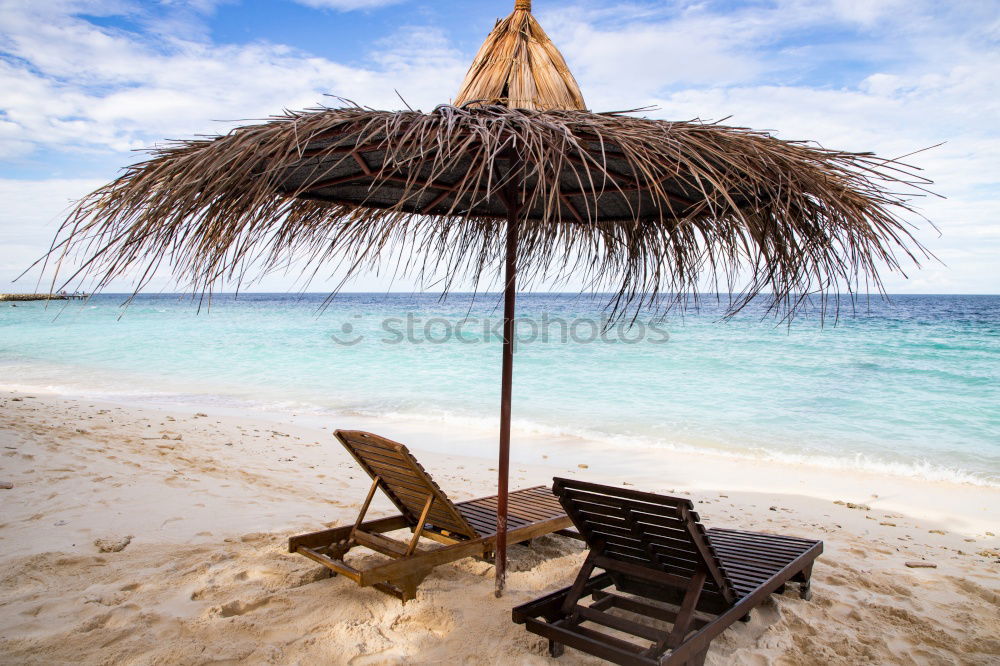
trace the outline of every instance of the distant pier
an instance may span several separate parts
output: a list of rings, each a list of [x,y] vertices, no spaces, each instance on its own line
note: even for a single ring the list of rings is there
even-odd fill
[[[40,293],[28,294],[0,294],[0,302],[9,302],[60,300],[66,300],[85,299],[90,295],[78,292],[71,293],[59,292],[61,293],[47,294]]]

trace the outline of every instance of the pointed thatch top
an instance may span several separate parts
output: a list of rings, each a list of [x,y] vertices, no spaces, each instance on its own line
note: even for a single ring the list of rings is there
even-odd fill
[[[586,110],[586,106],[578,85],[560,53],[532,14],[530,0],[516,0],[513,13],[498,23],[485,41],[472,64],[454,102],[458,106],[472,102],[481,102],[485,104],[500,104],[513,108],[533,110]]]

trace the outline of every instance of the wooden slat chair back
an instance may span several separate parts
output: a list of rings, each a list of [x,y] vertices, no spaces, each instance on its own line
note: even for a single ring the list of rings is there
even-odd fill
[[[659,600],[678,602],[695,586],[700,604],[715,607],[732,605],[738,597],[706,534],[691,500],[559,478],[555,478],[553,491],[590,548],[593,558],[611,566],[595,565],[608,571],[620,589],[648,596],[655,590]],[[648,580],[650,571],[661,572],[656,580]]]
[[[373,480],[369,498],[358,521],[360,525],[375,489],[380,488],[406,519],[408,525],[416,534],[425,531],[441,534],[457,540],[478,538],[478,534],[443,491],[429,475],[403,444],[363,431],[336,430],[335,436]]]

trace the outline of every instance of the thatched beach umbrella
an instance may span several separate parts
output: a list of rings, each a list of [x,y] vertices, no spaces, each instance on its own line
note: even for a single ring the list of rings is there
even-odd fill
[[[429,111],[384,112],[353,106],[293,112],[213,138],[187,141],[154,150],[152,157],[82,200],[61,229],[53,253],[82,253],[86,261],[75,275],[94,275],[97,290],[115,278],[138,270],[140,290],[162,265],[198,291],[286,265],[295,256],[314,267],[329,263],[348,276],[391,257],[418,276],[445,275],[445,290],[460,277],[475,281],[492,271],[503,275],[504,313],[496,558],[497,593],[504,583],[516,276],[558,281],[570,275],[614,290],[614,312],[710,288],[732,294],[731,313],[762,293],[777,311],[792,311],[804,297],[879,288],[879,270],[897,271],[922,252],[900,215],[907,207],[897,188],[926,182],[897,162],[782,140],[748,129],[696,122],[667,122],[618,113],[591,113],[562,57],[530,13],[530,1],[518,0],[514,12],[495,27],[473,63],[456,101]]]

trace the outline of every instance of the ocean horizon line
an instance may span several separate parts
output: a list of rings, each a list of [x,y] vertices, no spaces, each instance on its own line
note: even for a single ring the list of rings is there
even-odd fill
[[[502,296],[502,291],[465,291],[451,290],[444,292],[413,290],[381,290],[297,291],[272,291],[240,290],[235,291],[201,292],[179,291],[150,291],[130,292],[108,291],[88,292],[84,291],[67,293],[83,293],[89,296],[175,296],[197,298],[208,296],[271,295],[279,296],[301,295],[305,296],[372,295],[393,294],[404,295],[451,296],[490,295]],[[876,293],[856,293],[842,292],[826,294],[827,299],[841,298],[859,300],[910,297],[1000,297],[1000,292],[964,293],[932,292]],[[617,292],[603,291],[599,292],[567,290],[568,291],[517,291],[518,295],[615,296]],[[728,297],[740,297],[739,292],[697,292],[697,298]],[[660,292],[659,297],[679,295],[679,292]],[[765,298],[772,294],[765,292],[758,295],[757,299]],[[33,293],[12,291],[3,293],[19,294],[20,293]],[[816,296],[815,300],[820,300],[822,296]],[[50,292],[56,294],[62,291]]]

